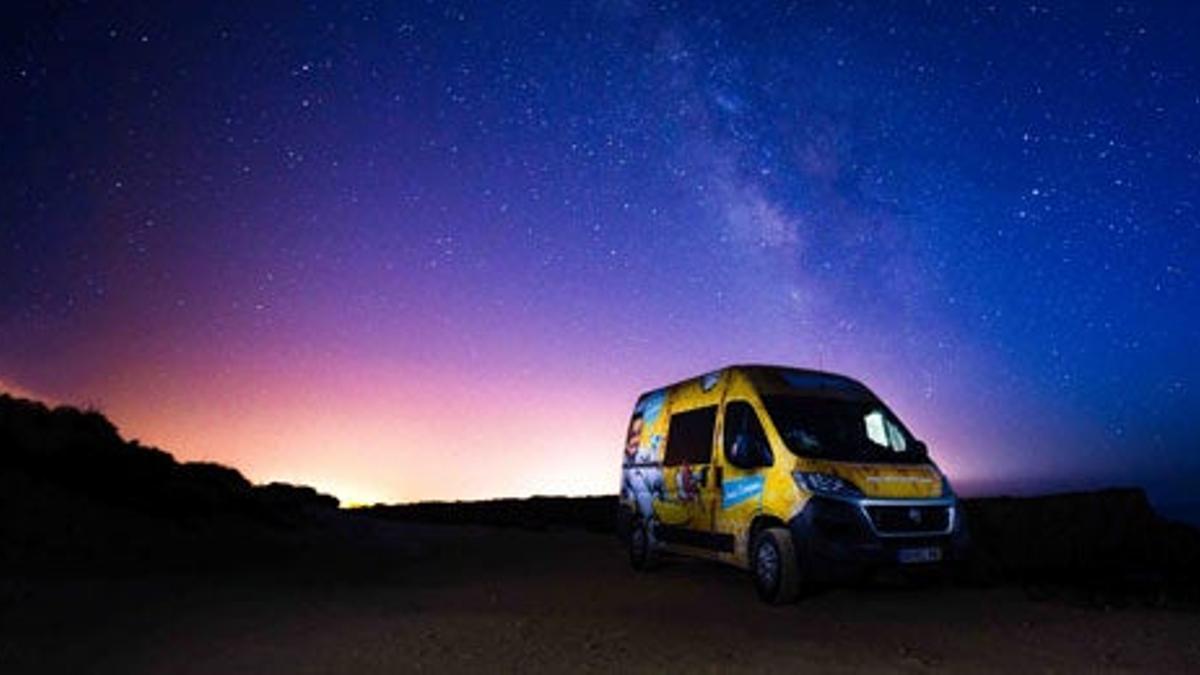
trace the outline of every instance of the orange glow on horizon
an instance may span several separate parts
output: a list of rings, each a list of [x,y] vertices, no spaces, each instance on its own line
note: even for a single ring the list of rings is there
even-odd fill
[[[579,386],[568,376],[547,372],[518,381],[492,374],[348,362],[316,368],[285,367],[260,361],[218,372],[198,367],[164,381],[151,371],[126,370],[118,388],[88,392],[126,437],[169,451],[180,461],[211,461],[235,467],[255,483],[281,481],[312,486],[349,504],[466,500],[546,494],[574,496],[615,493],[618,487],[620,438],[636,392]],[[970,429],[931,424],[918,406],[916,415],[901,417],[928,443],[940,468],[956,482],[976,482],[988,476],[964,445],[982,441]],[[907,401],[890,402],[902,411]]]
[[[343,364],[340,368],[322,367],[319,372],[271,368],[261,363],[226,374],[181,373],[164,382],[148,372],[126,371],[118,388],[83,392],[81,401],[93,396],[124,437],[163,449],[182,461],[211,461],[235,467],[254,483],[280,481],[309,485],[349,503],[365,504],[436,500],[463,500],[541,494],[577,495],[614,493],[618,486],[619,437],[633,397],[625,393],[572,386],[569,380],[551,374],[514,383],[504,378],[408,368]]]

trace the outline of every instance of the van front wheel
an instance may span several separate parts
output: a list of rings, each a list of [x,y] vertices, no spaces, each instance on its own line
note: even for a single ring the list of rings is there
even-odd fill
[[[791,535],[787,529],[776,527],[770,527],[759,531],[752,542],[750,564],[759,598],[770,604],[784,604],[793,602],[799,597],[800,583],[800,571]]]

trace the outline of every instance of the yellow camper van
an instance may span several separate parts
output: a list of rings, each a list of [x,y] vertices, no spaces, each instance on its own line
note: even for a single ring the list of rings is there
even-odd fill
[[[662,551],[715,559],[752,571],[759,597],[771,603],[793,602],[807,585],[885,566],[930,568],[961,558],[967,541],[961,513],[949,483],[927,454],[926,448],[867,386],[841,375],[782,366],[733,366],[643,394],[634,407],[624,448],[618,530],[627,543],[632,566],[647,570]]]

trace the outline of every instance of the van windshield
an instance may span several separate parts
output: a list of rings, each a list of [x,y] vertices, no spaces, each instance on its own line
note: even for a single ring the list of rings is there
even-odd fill
[[[800,456],[843,461],[914,464],[928,461],[917,449],[917,443],[892,414],[877,402],[782,395],[764,396],[764,404],[777,430],[790,450]]]

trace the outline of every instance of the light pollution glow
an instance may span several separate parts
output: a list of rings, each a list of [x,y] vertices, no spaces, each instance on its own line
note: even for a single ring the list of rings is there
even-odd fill
[[[639,392],[731,363],[776,363],[838,371],[864,381],[893,407],[959,485],[1071,486],[1137,482],[1189,492],[1200,471],[1200,393],[1197,192],[1200,164],[1185,140],[1199,137],[1192,9],[1152,5],[1133,13],[1088,8],[1035,16],[1020,6],[874,3],[869,18],[854,4],[659,7],[634,3],[484,3],[447,13],[437,5],[386,3],[369,11],[320,3],[284,12],[256,3],[150,3],[114,14],[103,6],[33,3],[11,24],[29,27],[4,56],[3,189],[0,199],[0,377],[11,391],[103,409],[125,434],[189,459],[234,465],[253,480],[304,482],[353,502],[615,492],[626,419]]]

